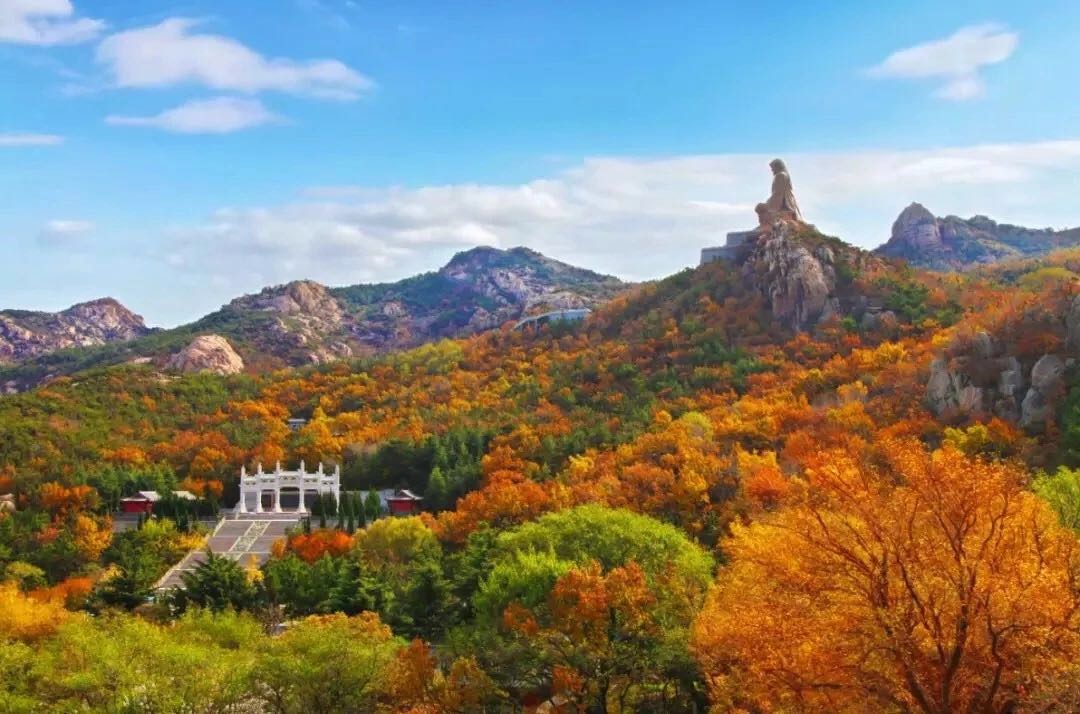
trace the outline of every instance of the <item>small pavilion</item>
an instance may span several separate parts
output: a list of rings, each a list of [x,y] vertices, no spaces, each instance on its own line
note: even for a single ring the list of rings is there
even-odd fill
[[[332,494],[337,501],[340,497],[340,466],[335,466],[333,473],[326,473],[321,462],[315,472],[307,472],[305,463],[301,461],[299,470],[293,471],[283,470],[279,461],[272,472],[264,472],[261,463],[257,466],[256,474],[248,474],[245,467],[241,467],[240,482],[240,498],[236,509],[236,513],[265,513],[262,503],[263,493],[268,491],[273,494],[272,502],[269,512],[282,513],[281,498],[282,491],[297,491],[299,500],[298,513],[306,513],[305,502],[305,493]],[[248,509],[248,494],[254,495],[254,509]]]

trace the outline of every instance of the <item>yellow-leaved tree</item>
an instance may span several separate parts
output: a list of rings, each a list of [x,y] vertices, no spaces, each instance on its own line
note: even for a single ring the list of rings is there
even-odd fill
[[[1080,553],[1074,533],[1060,525],[1050,507],[1024,488],[1024,471],[1004,463],[969,457],[951,446],[931,453],[915,442],[885,442],[876,450],[838,451],[809,471],[789,506],[748,527],[738,525],[724,548],[730,557],[694,627],[693,646],[718,710],[870,712],[1011,712],[1039,702],[1041,711],[1070,711],[1075,703],[1062,698],[1076,674],[1072,664],[1080,654]]]

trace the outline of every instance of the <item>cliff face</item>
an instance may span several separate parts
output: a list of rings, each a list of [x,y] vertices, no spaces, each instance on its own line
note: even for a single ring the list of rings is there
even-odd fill
[[[151,332],[140,317],[112,298],[104,298],[79,304],[60,312],[54,313],[9,310],[0,312],[0,364],[20,362],[67,348],[101,345],[111,342],[131,340]]]
[[[879,315],[878,307],[859,292],[854,284],[854,276],[884,268],[882,261],[863,251],[836,239],[823,236],[811,227],[780,223],[775,229],[756,238],[740,267],[745,282],[767,299],[773,317],[787,328],[798,331],[807,331],[832,318],[850,317],[869,323]]]
[[[967,219],[951,216],[937,218],[921,204],[913,203],[904,209],[894,223],[890,239],[874,251],[879,255],[902,258],[914,266],[935,270],[963,270],[1008,259],[1041,256],[1053,250],[1080,244],[1080,229],[1057,231],[1046,229],[1037,230],[1006,224],[999,224],[983,215]]]

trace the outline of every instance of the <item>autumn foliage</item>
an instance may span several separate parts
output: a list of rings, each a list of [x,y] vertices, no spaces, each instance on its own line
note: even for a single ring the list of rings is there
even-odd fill
[[[36,598],[28,596],[20,592],[14,583],[0,583],[0,638],[31,642],[54,634],[69,616],[64,607],[64,603],[51,597]]]
[[[288,536],[283,542],[275,543],[274,548],[275,554],[279,556],[289,552],[294,553],[307,563],[313,563],[325,556],[341,556],[348,552],[353,546],[352,538],[345,532],[334,529],[323,529],[307,533],[295,533]]]
[[[747,527],[738,526],[724,548],[731,558],[695,627],[694,647],[718,705],[737,708],[848,711],[888,710],[939,712],[966,711],[1010,711],[1070,667],[1080,653],[1080,588],[1076,579],[1080,558],[1075,534],[1060,526],[1048,506],[1023,488],[1024,474],[1012,465],[970,458],[952,447],[930,453],[912,442],[886,442],[877,450],[829,452],[828,463],[807,471],[796,503]]]
[[[1027,429],[1003,407],[1002,366],[1030,377],[1032,363],[1050,350],[1065,362],[1080,355],[1068,333],[1080,268],[1080,250],[1041,265],[1004,266],[966,275],[927,274],[874,263],[864,271],[836,263],[852,302],[864,306],[869,320],[841,314],[808,332],[792,333],[773,318],[767,296],[731,265],[713,264],[640,287],[575,324],[526,333],[505,329],[392,354],[230,379],[203,374],[164,379],[149,365],[128,365],[55,380],[31,393],[0,397],[0,494],[15,494],[0,516],[0,628],[10,655],[42,654],[22,671],[48,673],[27,690],[73,710],[128,706],[115,691],[144,692],[148,709],[230,711],[255,693],[279,711],[476,712],[544,706],[553,711],[889,712],[1075,711],[1080,708],[1077,536],[1061,525],[1079,523],[1080,390],[1067,370],[1044,422]],[[229,506],[241,467],[297,464],[341,465],[344,491],[408,488],[425,498],[421,517],[385,517],[378,503],[343,501],[354,522],[286,536],[263,566],[220,559],[203,582],[208,599],[290,622],[281,636],[266,637],[252,613],[189,613],[165,626],[111,612],[128,607],[141,612],[158,576],[204,538],[165,517],[115,535],[108,514],[134,490],[181,488]],[[931,410],[926,388],[934,359],[949,370],[949,388],[969,401]],[[51,684],[92,677],[106,684],[73,693]],[[64,610],[64,604],[103,615],[87,619]],[[308,420],[294,432],[285,425],[292,416]]]

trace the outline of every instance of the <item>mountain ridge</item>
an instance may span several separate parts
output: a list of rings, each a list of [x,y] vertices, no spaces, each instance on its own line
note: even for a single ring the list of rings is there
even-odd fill
[[[940,271],[964,271],[985,265],[1013,259],[1037,257],[1058,249],[1080,245],[1080,227],[1061,230],[1029,228],[995,221],[985,215],[979,214],[967,219],[952,215],[937,217],[922,204],[913,202],[900,213],[893,225],[889,240],[872,251],[880,256],[902,258],[913,266]]]
[[[0,310],[0,364],[19,362],[66,348],[102,345],[110,342],[130,340],[150,333],[142,318],[111,297],[104,297],[75,304],[61,311],[53,312],[12,309]]]
[[[564,263],[523,247],[507,249],[479,247],[457,253],[443,268],[394,282],[331,287],[309,280],[296,280],[235,298],[215,311],[185,325],[167,329],[150,329],[141,324],[141,332],[96,344],[64,343],[53,349],[24,350],[25,358],[9,360],[10,366],[0,369],[0,390],[19,391],[54,377],[90,368],[132,361],[150,361],[162,367],[199,336],[218,335],[240,354],[248,371],[258,372],[284,367],[326,362],[408,348],[447,337],[460,337],[491,329],[529,314],[567,307],[596,307],[632,285],[618,279]],[[114,300],[116,308],[129,312]]]

